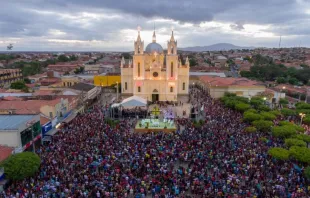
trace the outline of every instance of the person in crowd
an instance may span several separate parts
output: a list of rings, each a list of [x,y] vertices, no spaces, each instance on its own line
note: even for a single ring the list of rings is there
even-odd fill
[[[276,146],[282,146],[284,143],[268,135],[268,144],[259,140],[263,135],[259,133],[252,134],[244,133],[246,124],[242,123],[242,114],[230,109],[225,108],[219,101],[213,99],[201,90],[193,87],[190,94],[192,103],[198,110],[203,106],[205,121],[202,127],[196,128],[191,120],[182,118],[176,120],[179,130],[175,133],[134,133],[130,131],[131,123],[124,118],[117,126],[112,127],[102,121],[102,107],[96,106],[93,111],[78,116],[53,137],[52,143],[41,147],[38,153],[41,158],[41,166],[39,171],[35,176],[16,182],[3,192],[3,197],[69,197],[73,198],[94,197],[130,197],[135,198],[152,197],[157,198],[216,197],[239,198],[257,197],[258,198],[289,197],[293,198],[308,197],[310,189],[301,171],[294,168],[293,162],[289,161],[284,162],[275,160],[267,154],[268,148]]]

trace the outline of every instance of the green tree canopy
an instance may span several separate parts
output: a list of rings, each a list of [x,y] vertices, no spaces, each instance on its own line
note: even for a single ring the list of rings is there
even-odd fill
[[[4,171],[7,178],[14,180],[12,181],[21,180],[25,178],[33,176],[38,170],[40,166],[41,161],[39,156],[37,154],[30,152],[25,152],[17,154],[11,156],[1,164],[1,167],[4,167]]]
[[[245,131],[248,133],[253,133],[257,131],[258,130],[254,127],[250,127],[252,126],[245,128]]]
[[[275,148],[272,148],[268,150],[268,154],[272,156],[274,158],[280,160],[288,160],[289,158],[290,153],[289,152],[288,150],[278,147],[273,147]]]
[[[285,144],[287,147],[296,146],[305,147],[307,146],[306,142],[303,141],[303,140],[292,138],[287,138],[289,139],[285,139]]]
[[[310,149],[306,148],[307,147],[292,146],[291,148],[290,146],[289,153],[290,151],[290,156],[291,156],[300,162],[309,163],[310,163]]]
[[[300,140],[302,140],[307,143],[310,143],[310,136],[305,134],[299,134],[294,137]]]
[[[271,121],[276,119],[276,116],[274,114],[267,112],[261,112],[260,114],[264,120],[268,120]]]
[[[262,116],[260,114],[251,112],[245,112],[243,115],[243,120],[248,122],[252,122],[257,120],[261,120],[262,118]]]
[[[285,108],[284,108],[282,109],[281,110],[281,114],[285,116],[291,116],[296,115],[296,112],[293,110]]]
[[[16,89],[21,90],[26,88],[27,87],[24,81],[19,81],[11,83],[10,89],[11,88],[12,89]]]
[[[305,168],[304,173],[305,177],[308,179],[310,179],[310,166],[309,166]]]
[[[279,104],[284,105],[285,105],[289,104],[288,100],[284,98],[280,98],[279,103]]]
[[[251,108],[252,107],[248,104],[240,102],[241,103],[238,103],[235,105],[235,109],[238,111],[243,112]]]
[[[59,55],[58,57],[58,61],[62,62],[66,62],[70,61],[70,57],[69,59],[66,55]]]
[[[264,132],[268,132],[271,128],[273,126],[273,122],[269,121],[261,120],[257,120],[252,122],[253,126],[254,126],[258,129],[257,130]]]
[[[276,137],[283,138],[288,138],[292,136],[296,135],[297,131],[295,127],[294,126],[286,125],[284,126],[276,126],[272,128],[272,135]]]

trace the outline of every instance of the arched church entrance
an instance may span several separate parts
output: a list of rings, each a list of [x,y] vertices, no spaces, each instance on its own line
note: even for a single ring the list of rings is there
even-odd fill
[[[152,95],[152,102],[156,102],[159,101],[159,97],[158,90],[156,89],[154,89]]]

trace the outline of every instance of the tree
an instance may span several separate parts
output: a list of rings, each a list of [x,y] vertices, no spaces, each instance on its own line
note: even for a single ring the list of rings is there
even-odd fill
[[[68,62],[70,60],[67,56],[63,55],[59,55],[61,56],[58,56],[58,61],[63,62]]]
[[[286,83],[288,81],[283,77],[278,77],[276,81],[277,83],[282,84]]]
[[[262,119],[271,121],[276,119],[276,116],[274,114],[267,112],[261,112],[260,115],[264,118]]]
[[[243,120],[248,122],[257,121],[255,120],[260,120],[262,118],[261,115],[257,114],[258,113],[249,112],[245,112],[243,115]]]
[[[275,115],[276,116],[280,116],[281,114],[282,113],[278,110],[275,110],[268,112],[271,113]]]
[[[268,106],[264,105],[260,105],[256,108],[261,111],[265,111],[266,112],[271,110]]]
[[[190,58],[189,60],[190,66],[194,66],[198,65],[198,64],[195,58]]]
[[[303,120],[303,123],[306,124],[310,125],[310,116],[306,116]]]
[[[305,134],[299,134],[294,137],[300,140],[302,140],[307,143],[307,147],[310,142],[310,136]]]
[[[28,86],[26,86],[24,81],[19,81],[15,82],[11,83],[11,84],[10,88],[13,89],[17,89],[21,90],[25,88],[26,87]]]
[[[250,103],[253,107],[257,109],[259,107],[257,106],[263,105],[264,102],[263,99],[257,97],[253,97],[252,99],[251,97]]]
[[[292,138],[287,138],[289,139],[285,139],[285,144],[287,147],[296,146],[305,147],[307,146],[306,142],[303,141],[303,140]]]
[[[266,132],[270,130],[273,125],[274,124],[270,121],[261,120],[257,120],[252,122],[253,126],[254,126],[258,129],[257,130],[264,132]]]
[[[121,57],[124,57],[124,59],[131,59],[132,58],[130,54],[128,53],[122,53]]]
[[[244,129],[246,130],[245,131],[248,133],[254,133],[258,130],[254,127],[248,127]]]
[[[298,79],[294,78],[290,78],[288,81],[289,83],[293,85],[297,85],[298,83]]]
[[[238,111],[243,112],[251,108],[252,107],[248,104],[242,103],[238,103],[235,105],[235,109]]]
[[[273,147],[275,148],[272,148],[268,150],[268,154],[272,156],[274,158],[280,160],[288,160],[289,158],[290,153],[289,152],[288,150],[278,147]]]
[[[290,116],[296,115],[296,112],[293,110],[285,108],[284,108],[282,109],[281,110],[281,114],[287,117]]]
[[[310,166],[309,166],[305,168],[304,173],[305,177],[308,179],[310,179]]]
[[[31,82],[29,78],[24,78],[24,82],[27,84],[30,84]]]
[[[284,105],[285,105],[289,104],[288,100],[284,98],[280,98],[279,103],[280,104],[283,106]]]
[[[272,135],[276,137],[283,138],[288,138],[293,136],[296,135],[297,132],[294,126],[286,125],[284,126],[276,126],[272,128]]]
[[[11,156],[1,164],[1,167],[4,167],[4,170],[6,177],[14,181],[18,180],[22,180],[25,178],[33,176],[38,170],[40,166],[41,161],[39,156],[37,154],[30,152],[24,152],[22,153],[16,154]]]
[[[290,156],[291,156],[297,160],[297,161],[306,163],[310,163],[310,149],[306,148],[307,147],[292,146],[291,148],[290,146],[289,153],[290,151]]]

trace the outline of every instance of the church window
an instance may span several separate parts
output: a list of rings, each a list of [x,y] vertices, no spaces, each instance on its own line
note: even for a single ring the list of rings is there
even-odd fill
[[[173,92],[173,87],[170,87],[170,92]]]
[[[183,83],[183,90],[185,90],[185,83]]]
[[[174,47],[171,47],[171,54],[174,54]]]
[[[173,77],[173,71],[174,73],[173,68],[173,62],[171,62],[171,77]]]
[[[154,72],[153,75],[153,77],[156,77],[154,78],[158,77],[158,72]]]
[[[138,54],[140,54],[140,46],[138,46]]]
[[[138,63],[138,77],[140,77],[140,63]]]
[[[125,90],[127,90],[127,82],[125,82]]]
[[[141,92],[141,87],[139,86],[138,88],[138,92]]]

